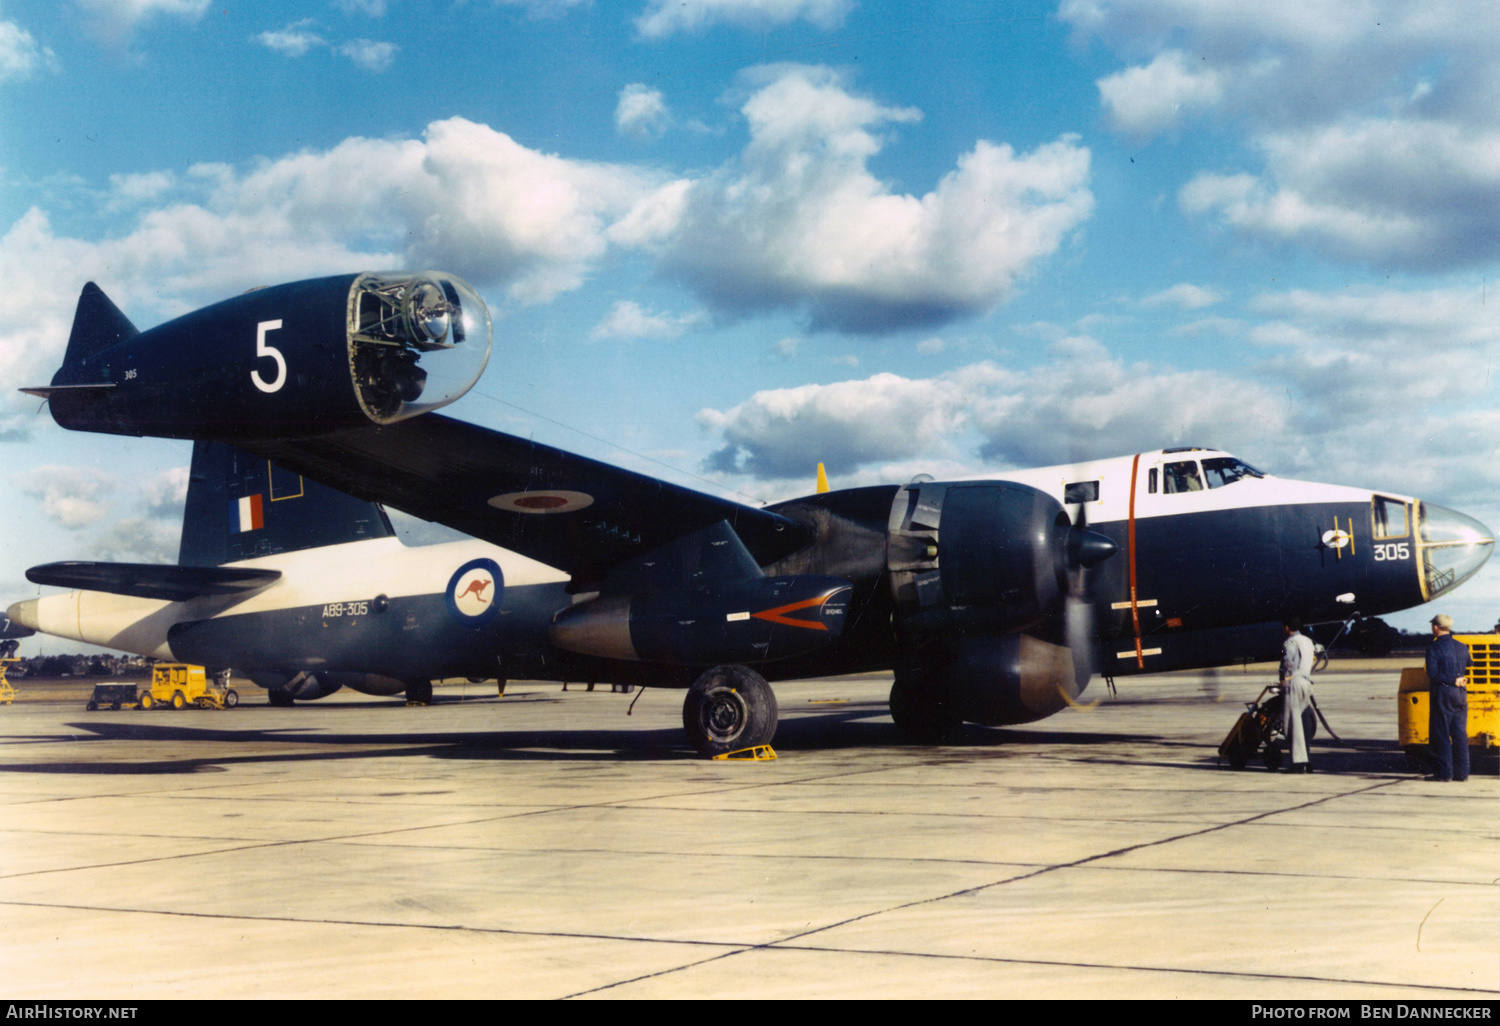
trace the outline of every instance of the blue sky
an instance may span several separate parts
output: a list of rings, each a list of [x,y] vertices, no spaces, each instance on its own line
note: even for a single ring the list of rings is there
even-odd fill
[[[1500,525],[1500,321],[1491,300],[1500,266],[1500,66],[1493,60],[1500,10],[1479,4],[1283,0],[1255,5],[1177,0],[1081,0],[1028,4],[751,0],[580,2],[0,0],[0,377],[13,387],[46,383],[60,359],[79,288],[94,279],[142,328],[257,285],[364,269],[436,266],[473,282],[495,314],[496,351],[484,379],[450,414],[741,499],[773,500],[808,491],[819,459],[838,486],[983,472],[1188,443],[1220,446],[1275,474],[1412,493]],[[9,391],[0,401],[0,606],[37,593],[24,568],[59,559],[174,560],[188,445],[61,432],[30,398]],[[1500,568],[1492,566],[1443,605],[1470,628],[1500,616]],[[404,525],[413,541],[438,536],[421,524]],[[1416,628],[1431,611],[1390,618]]]

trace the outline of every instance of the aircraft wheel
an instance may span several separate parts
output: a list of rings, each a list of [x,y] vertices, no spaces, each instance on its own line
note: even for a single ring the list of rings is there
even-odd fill
[[[431,681],[419,681],[409,684],[406,690],[407,704],[431,705],[433,693]]]
[[[919,744],[943,744],[955,742],[962,732],[962,717],[944,702],[932,696],[920,682],[904,674],[897,674],[891,691],[889,702],[890,714],[898,729],[907,740]]]
[[[292,707],[294,701],[291,695],[282,689],[272,689],[268,691],[268,701],[271,706],[287,708]]]
[[[143,710],[148,710],[154,707],[155,701],[152,695],[148,692],[141,694],[139,701],[139,708]]]
[[[769,744],[775,733],[778,717],[778,707],[774,693],[762,676],[745,666],[727,665],[712,668],[700,676],[688,691],[683,708],[683,720],[690,742],[700,755],[709,757],[759,745]]]
[[[175,710],[183,710],[186,706],[186,699],[182,692],[175,692],[171,701],[172,708]]]
[[[237,706],[239,701],[239,697],[237,693],[234,689],[230,689],[225,692],[224,703],[227,708],[233,708]]]

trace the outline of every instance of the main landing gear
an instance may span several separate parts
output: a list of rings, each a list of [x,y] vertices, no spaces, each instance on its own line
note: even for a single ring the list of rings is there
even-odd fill
[[[701,756],[711,757],[770,743],[775,733],[778,717],[778,707],[774,693],[761,675],[745,666],[726,665],[712,668],[701,675],[688,690],[683,709],[683,722],[691,743]]]

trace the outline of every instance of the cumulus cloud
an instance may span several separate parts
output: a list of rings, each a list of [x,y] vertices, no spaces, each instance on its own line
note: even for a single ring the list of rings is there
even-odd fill
[[[976,405],[975,423],[984,438],[979,454],[988,462],[1017,467],[1047,465],[1184,444],[1212,445],[1239,450],[1260,450],[1279,444],[1286,435],[1291,409],[1284,393],[1269,385],[1218,371],[1186,370],[1127,363],[1112,355],[1096,339],[1071,336],[1052,345],[1050,362],[1030,372],[1000,376]]]
[[[609,315],[593,329],[590,337],[595,340],[614,338],[655,338],[668,339],[677,337],[689,328],[703,321],[703,314],[697,313],[677,316],[649,311],[633,301],[620,301],[615,303]]]
[[[260,33],[253,38],[262,45],[288,57],[302,57],[313,48],[327,45],[326,41],[319,35],[311,30],[313,23],[312,19],[305,19],[293,23],[280,30],[270,30]]]
[[[1221,302],[1224,296],[1215,290],[1187,283],[1181,283],[1143,299],[1141,304],[1148,307],[1173,306],[1186,310],[1198,310]]]
[[[151,564],[172,564],[176,562],[180,547],[181,531],[180,521],[175,520],[170,522],[160,519],[134,517],[121,520],[109,526],[89,546],[93,558],[106,561]]]
[[[1213,70],[1200,70],[1190,67],[1185,56],[1175,49],[1159,55],[1148,65],[1128,69],[1098,81],[1101,100],[1114,128],[1130,134],[1149,137],[1173,125],[1188,115],[1210,109],[1222,98],[1221,75]]]
[[[1290,404],[1276,389],[1219,372],[1175,370],[1124,364],[1092,338],[1071,336],[1053,345],[1049,362],[1031,371],[1014,371],[985,361],[934,378],[914,380],[883,373],[867,379],[760,392],[727,411],[703,410],[698,421],[721,434],[725,444],[710,458],[709,469],[770,479],[803,475],[809,459],[822,459],[831,470],[845,473],[882,464],[908,468],[947,461],[970,466],[969,473],[1056,464],[1180,444],[1214,444],[1260,450],[1280,442],[1290,422]],[[964,460],[966,444],[974,454]]]
[[[176,187],[178,183],[177,177],[170,171],[154,171],[142,173],[110,175],[110,194],[107,206],[114,208],[128,207],[156,201]]]
[[[108,511],[106,495],[114,490],[118,483],[112,475],[87,467],[44,465],[16,476],[15,480],[23,494],[40,501],[44,515],[59,525],[70,530],[79,530],[100,520]]]
[[[0,270],[15,292],[0,312],[0,378],[20,384],[46,384],[61,358],[81,284],[93,279],[142,327],[259,285],[365,268],[436,266],[453,271],[481,288],[503,288],[516,303],[541,302],[582,283],[592,265],[613,245],[648,245],[672,228],[671,186],[653,174],[618,165],[573,161],[525,148],[502,133],[461,119],[432,123],[422,139],[349,139],[328,150],[307,151],[239,169],[219,164],[113,179],[107,204],[135,213],[121,233],[95,241],[59,233],[45,211],[32,208],[0,234]],[[32,421],[36,402],[12,392],[3,403]],[[24,426],[6,419],[0,428],[19,431]]]
[[[1017,278],[1050,253],[1092,213],[1088,151],[1068,136],[1021,155],[1007,145],[980,140],[926,196],[897,195],[868,171],[867,163],[882,147],[879,128],[919,120],[919,110],[888,107],[849,91],[836,71],[821,67],[783,66],[758,72],[762,83],[742,107],[752,138],[738,161],[687,190],[680,226],[664,257],[664,268],[719,310],[740,314],[776,308],[806,309],[815,327],[871,333],[942,322],[988,310],[1008,296]]]
[[[658,90],[641,83],[633,83],[624,87],[620,92],[615,115],[616,130],[621,134],[639,139],[650,139],[658,137],[670,126],[670,118],[663,94]]]
[[[49,47],[41,46],[29,32],[15,23],[8,21],[0,21],[0,82],[28,78],[35,72],[42,69],[56,70],[57,65],[55,55]]]
[[[636,21],[637,30],[643,38],[658,39],[680,32],[700,31],[714,24],[728,24],[736,27],[762,29],[804,20],[824,29],[838,28],[853,6],[852,0],[652,0]]]
[[[760,392],[726,411],[704,410],[698,420],[724,440],[709,462],[711,469],[769,480],[800,479],[809,459],[822,459],[854,483],[905,480],[900,474],[927,465],[966,465],[969,475],[1056,464],[1185,444],[1222,446],[1280,475],[1389,489],[1483,511],[1500,492],[1500,412],[1488,368],[1500,363],[1500,330],[1482,286],[1473,289],[1294,291],[1259,296],[1249,306],[1258,319],[1252,326],[1230,323],[1248,339],[1245,365],[1233,370],[1187,369],[1121,360],[1089,335],[1057,336],[1040,365],[1020,370],[985,361],[924,380],[881,374],[865,379]]]
[[[1396,410],[1418,414],[1425,408],[1456,408],[1494,394],[1489,374],[1475,372],[1500,360],[1500,322],[1492,315],[1483,286],[1409,291],[1354,289],[1332,294],[1301,290],[1259,297],[1251,307],[1268,318],[1250,331],[1249,339],[1266,351],[1269,370],[1317,397],[1318,430],[1338,430],[1358,425],[1382,436],[1380,428]]]
[[[379,73],[388,70],[400,48],[396,44],[360,38],[336,46],[336,52],[346,57],[363,70],[373,73]]]
[[[1186,213],[1215,216],[1226,225],[1268,240],[1306,243],[1332,257],[1428,271],[1446,269],[1500,256],[1500,127],[1477,132],[1455,123],[1384,119],[1358,119],[1304,132],[1270,134],[1259,142],[1267,165],[1263,175],[1201,173],[1183,188],[1178,199]]]
[[[1197,175],[1179,194],[1183,209],[1260,239],[1306,245],[1334,258],[1414,271],[1454,268],[1494,259],[1500,244],[1500,116],[1493,99],[1500,90],[1500,63],[1494,60],[1493,40],[1500,37],[1500,7],[1447,0],[1415,5],[1396,0],[1363,0],[1356,16],[1341,2],[1278,0],[1252,5],[1190,3],[1185,0],[1066,0],[1059,13],[1083,37],[1098,37],[1134,64],[1099,81],[1102,105],[1116,129],[1145,136],[1182,124],[1192,115],[1212,109],[1221,122],[1244,127],[1263,162],[1258,170],[1216,169]]]
[[[960,427],[966,410],[963,386],[954,376],[927,380],[913,380],[882,372],[864,380],[761,391],[727,411],[704,409],[698,415],[699,423],[720,433],[726,444],[710,459],[709,468],[771,479],[805,475],[810,464],[822,460],[831,472],[845,472],[871,462],[907,459],[946,448],[948,435]]]
[[[146,508],[146,515],[151,518],[179,522],[185,509],[185,501],[190,478],[189,467],[183,466],[162,471],[143,482],[139,489]]]

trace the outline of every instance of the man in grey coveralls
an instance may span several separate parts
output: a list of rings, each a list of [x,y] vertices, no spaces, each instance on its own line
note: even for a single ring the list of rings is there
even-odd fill
[[[1303,726],[1302,713],[1308,708],[1312,693],[1311,676],[1315,655],[1312,639],[1302,633],[1300,620],[1290,618],[1283,621],[1283,627],[1287,635],[1283,648],[1280,674],[1283,700],[1283,732],[1291,749],[1292,763],[1289,773],[1307,773],[1310,769],[1307,739]]]

